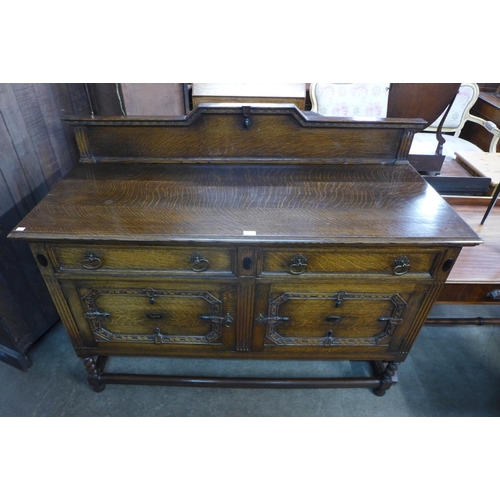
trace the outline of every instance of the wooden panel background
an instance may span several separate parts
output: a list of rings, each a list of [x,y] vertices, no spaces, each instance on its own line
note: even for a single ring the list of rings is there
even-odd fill
[[[0,83],[0,360],[26,370],[31,364],[25,353],[32,343],[57,321],[58,317],[47,290],[27,245],[6,239],[7,235],[19,222],[69,170],[79,157],[73,131],[61,121],[61,117],[74,114],[88,116],[90,112],[85,84],[68,84]]]

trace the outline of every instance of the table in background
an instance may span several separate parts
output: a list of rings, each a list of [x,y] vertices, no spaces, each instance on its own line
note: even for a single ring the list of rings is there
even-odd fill
[[[480,223],[490,199],[486,197],[444,197],[450,205],[485,242],[480,246],[463,248],[437,300],[438,303],[460,304],[500,304],[500,206],[495,206],[484,224]],[[433,318],[427,320],[426,324],[465,324],[500,324],[500,318]]]

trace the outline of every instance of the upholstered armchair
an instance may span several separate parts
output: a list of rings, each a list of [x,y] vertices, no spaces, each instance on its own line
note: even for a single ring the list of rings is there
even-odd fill
[[[311,83],[309,92],[311,100],[312,107],[311,111],[327,116],[350,117],[360,117],[383,118],[387,116],[387,112],[390,83]]]
[[[500,131],[496,125],[492,122],[470,114],[470,110],[478,98],[479,94],[479,89],[476,83],[463,83],[460,87],[457,95],[448,113],[441,129],[445,142],[442,148],[442,155],[455,158],[455,151],[482,151],[479,147],[459,137],[461,130],[467,121],[472,121],[482,126],[491,133],[492,137],[489,147],[489,152],[495,152],[500,138]],[[438,141],[436,133],[445,111],[439,118],[422,132],[415,135],[409,154],[427,155],[438,154]]]

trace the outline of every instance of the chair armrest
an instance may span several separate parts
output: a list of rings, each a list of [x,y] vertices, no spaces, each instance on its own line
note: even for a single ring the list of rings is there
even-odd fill
[[[497,146],[500,139],[500,130],[494,122],[488,121],[476,116],[469,114],[467,121],[471,121],[480,125],[493,135],[489,148],[489,152],[496,152]]]

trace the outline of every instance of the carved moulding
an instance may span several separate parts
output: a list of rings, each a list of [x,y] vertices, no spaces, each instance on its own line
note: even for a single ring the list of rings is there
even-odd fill
[[[332,294],[328,293],[286,292],[269,301],[269,317],[267,322],[266,339],[266,345],[293,346],[333,346],[337,345],[354,346],[363,346],[372,345],[381,346],[388,345],[396,327],[403,321],[402,316],[408,303],[398,294],[354,293],[343,290]],[[394,307],[389,318],[374,318],[374,321],[386,322],[386,327],[378,334],[374,336],[361,338],[340,337],[334,336],[332,330],[322,336],[314,337],[283,337],[278,331],[280,318],[279,313],[279,306],[287,301],[298,299],[319,299],[332,300],[338,308],[342,302],[348,300],[379,300],[391,302]],[[294,320],[293,317],[285,319]]]
[[[225,318],[221,317],[222,301],[206,291],[162,290],[149,289],[93,289],[81,297],[85,310],[84,314],[89,323],[96,342],[123,342],[169,344],[208,344],[221,345],[222,330],[221,326],[224,321],[228,322],[229,315]],[[122,295],[132,297],[143,297],[153,304],[150,297],[191,298],[196,298],[204,300],[211,306],[210,315],[201,318],[211,320],[211,330],[205,335],[162,334],[157,326],[151,334],[121,333],[115,333],[106,328],[105,322],[111,317],[111,313],[98,311],[96,302],[99,297],[107,295]]]

